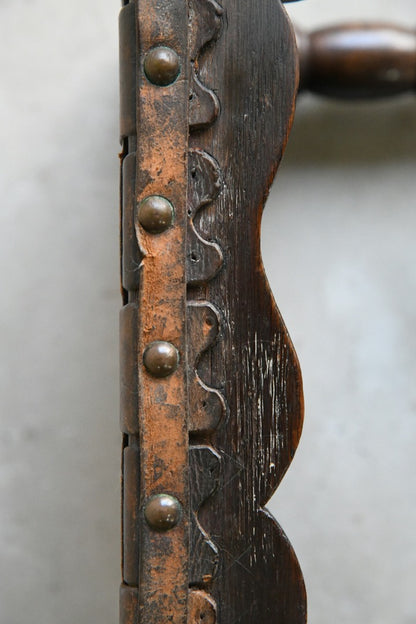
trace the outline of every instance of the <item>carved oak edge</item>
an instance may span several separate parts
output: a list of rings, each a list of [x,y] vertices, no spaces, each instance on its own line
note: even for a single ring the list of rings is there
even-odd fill
[[[297,357],[266,280],[260,252],[260,216],[287,140],[293,116],[298,79],[298,67],[294,33],[280,2],[276,0],[188,0],[138,0],[124,4],[120,17],[122,177],[122,289],[124,305],[121,316],[121,426],[123,433],[123,581],[120,600],[120,624],[193,623],[250,624],[254,621],[302,624],[306,621],[306,600],[302,575],[289,541],[265,508],[291,462],[299,440],[303,417],[302,383]]]

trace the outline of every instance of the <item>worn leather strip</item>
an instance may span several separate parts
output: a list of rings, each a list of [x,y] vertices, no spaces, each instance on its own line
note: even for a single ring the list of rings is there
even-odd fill
[[[139,610],[138,591],[136,588],[132,588],[122,584],[120,588],[120,624],[139,624]]]
[[[136,295],[140,312],[137,341],[138,383],[140,389],[138,411],[140,446],[141,515],[140,524],[140,622],[147,624],[173,623],[186,624],[187,616],[189,541],[188,426],[186,408],[186,306],[185,251],[188,140],[188,106],[189,90],[187,38],[188,14],[187,3],[182,0],[140,0],[136,5],[137,35],[137,111],[138,129],[136,187],[136,206],[149,195],[164,196],[174,208],[174,223],[165,232],[156,235],[146,232],[136,219],[136,234],[142,254],[140,288]],[[143,509],[150,497],[162,493],[176,497],[182,506],[183,514],[177,526],[167,532],[159,532],[148,526],[143,517]],[[147,53],[159,45],[175,51],[180,60],[180,74],[172,85],[158,86],[150,82],[144,72],[144,61]],[[165,341],[175,346],[179,354],[179,367],[169,377],[155,378],[143,366],[143,354],[147,346],[154,341]]]
[[[137,587],[139,583],[139,493],[140,489],[139,476],[139,455],[138,440],[136,440],[136,445],[132,444],[124,449],[123,456],[123,580],[127,585]]]
[[[122,286],[127,291],[138,290],[140,282],[140,267],[141,257],[134,226],[135,202],[136,155],[133,151],[124,158],[122,168],[122,196],[123,200],[122,211]]]
[[[120,130],[121,138],[123,139],[135,134],[136,130],[136,38],[135,7],[134,3],[130,3],[121,10],[119,18],[119,45],[120,73]]]
[[[137,334],[138,312],[137,304],[132,303],[123,307],[120,314],[120,427],[122,432],[127,434],[134,435],[139,434],[139,425],[137,416],[138,412],[137,362]]]

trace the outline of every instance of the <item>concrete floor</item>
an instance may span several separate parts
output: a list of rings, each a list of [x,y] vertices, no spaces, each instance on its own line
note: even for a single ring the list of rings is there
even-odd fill
[[[0,258],[3,290],[1,321],[0,538],[0,624],[83,624],[116,622],[119,574],[119,459],[117,343],[118,321],[118,182],[117,3],[97,1],[64,3],[36,0],[20,3],[0,3],[2,89],[0,98],[2,161],[0,172],[2,195]],[[416,262],[415,229],[416,99],[408,97],[390,103],[346,106],[311,98],[300,100],[290,147],[264,214],[263,251],[270,282],[297,349],[304,372],[306,411],[304,434],[295,461],[270,506],[294,544],[307,580],[310,624],[416,624],[416,534],[415,457],[416,369]],[[416,24],[415,0],[348,0],[311,0],[288,6],[294,19],[305,28],[353,17],[391,20]]]

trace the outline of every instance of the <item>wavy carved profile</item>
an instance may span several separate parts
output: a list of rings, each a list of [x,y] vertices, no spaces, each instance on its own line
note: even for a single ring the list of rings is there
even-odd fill
[[[210,446],[190,446],[190,472],[192,476],[191,500],[191,531],[190,540],[192,552],[189,573],[189,586],[208,589],[214,580],[218,565],[218,550],[198,520],[199,509],[205,502],[217,489],[220,469],[220,457]]]
[[[220,391],[209,385],[213,378],[205,379],[199,368],[201,357],[209,353],[216,341],[220,332],[220,313],[213,304],[200,298],[193,300],[193,288],[206,284],[215,279],[223,264],[223,255],[219,245],[206,239],[195,223],[201,210],[214,202],[222,188],[222,175],[219,163],[205,151],[196,146],[188,152],[188,199],[187,208],[188,220],[186,254],[186,277],[189,295],[187,311],[188,369],[187,367],[189,430],[194,444],[190,446],[189,464],[191,505],[190,540],[190,588],[188,610],[188,624],[215,624],[217,620],[217,605],[212,595],[212,589],[219,563],[219,553],[214,541],[200,520],[200,512],[217,489],[221,465],[221,458],[214,448],[207,445],[206,439],[212,436],[222,420],[226,411],[224,398]],[[189,46],[191,70],[191,78],[189,108],[189,125],[191,134],[209,127],[215,123],[220,109],[219,100],[213,91],[202,83],[199,73],[200,67],[199,60],[206,46],[217,39],[221,29],[223,10],[215,0],[189,0],[190,19]],[[204,438],[204,444],[198,444],[196,440]]]
[[[124,434],[124,562],[120,604],[122,624],[155,624],[163,619],[179,624],[231,624],[306,624],[306,596],[301,572],[289,540],[265,507],[290,465],[300,437],[303,415],[302,381],[296,355],[266,279],[260,252],[260,217],[286,143],[293,115],[298,73],[294,35],[280,0],[222,0],[222,7],[214,0],[133,0],[122,9],[122,136],[127,145],[123,165],[123,285],[126,305],[122,315],[122,336],[124,357],[122,426]],[[165,90],[156,88],[143,78],[141,64],[137,62],[155,42],[155,38],[177,49],[184,57],[187,48],[191,72]],[[142,501],[159,491],[175,492],[184,505],[184,521],[166,535],[149,529],[143,521]],[[158,237],[134,227],[135,206],[143,196],[167,193],[175,208],[176,220],[172,228]],[[147,342],[161,338],[173,341],[180,351],[184,373],[154,382],[143,370],[142,354]],[[188,199],[186,237],[183,230],[186,187]],[[138,128],[147,140],[138,140]]]
[[[187,307],[188,357],[188,376],[189,428],[190,432],[195,434],[212,433],[217,428],[225,413],[225,407],[224,398],[219,391],[211,387],[203,380],[198,372],[198,365],[202,354],[211,348],[218,336],[220,321],[218,312],[209,302],[199,301],[191,301]]]
[[[200,210],[215,200],[221,189],[221,171],[217,162],[208,154],[200,150],[190,150],[189,155],[189,163],[188,212],[189,220],[187,236],[186,276],[188,285],[199,285],[205,283],[214,278],[221,267],[223,262],[222,252],[218,244],[207,240],[197,231],[194,222],[195,217]]]
[[[191,28],[190,33],[191,86],[190,95],[189,121],[191,130],[207,127],[213,123],[219,114],[220,104],[218,99],[213,90],[203,84],[199,75],[199,59],[206,45],[216,40],[221,31],[223,12],[222,7],[214,0],[190,0],[189,7]]]
[[[211,128],[191,134],[190,147],[208,153],[220,166],[223,186],[216,199],[198,215],[197,227],[207,241],[215,240],[222,252],[223,264],[213,280],[198,283],[193,291],[216,308],[222,316],[221,338],[210,350],[210,367],[226,399],[228,413],[211,437],[211,443],[222,458],[219,487],[200,510],[199,521],[208,535],[212,536],[219,554],[217,579],[210,592],[217,603],[217,624],[251,624],[256,621],[271,624],[306,624],[306,600],[304,583],[297,559],[286,535],[265,507],[290,465],[300,437],[303,418],[303,402],[301,372],[293,346],[270,289],[261,260],[260,243],[261,214],[285,146],[293,117],[298,72],[294,33],[281,3],[276,0],[223,0],[225,30],[209,54],[209,65],[200,68],[200,74],[212,85],[221,104],[221,112]]]

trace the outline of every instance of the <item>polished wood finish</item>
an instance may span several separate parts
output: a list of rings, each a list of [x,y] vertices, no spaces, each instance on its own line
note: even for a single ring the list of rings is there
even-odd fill
[[[300,89],[327,96],[345,99],[377,98],[401,94],[407,92],[416,91],[416,30],[382,23],[350,23],[326,28],[309,33],[298,31],[297,39],[300,52],[301,74]]]

